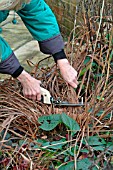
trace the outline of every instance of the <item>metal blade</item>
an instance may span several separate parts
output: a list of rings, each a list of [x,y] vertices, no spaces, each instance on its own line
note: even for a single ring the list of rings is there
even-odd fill
[[[66,101],[61,101],[60,99],[51,101],[55,106],[61,106],[74,107],[80,107],[85,105],[83,102],[83,97],[81,101],[82,102],[76,103],[70,103]]]
[[[74,107],[80,107],[86,105],[82,103],[54,103],[55,106],[61,106]]]

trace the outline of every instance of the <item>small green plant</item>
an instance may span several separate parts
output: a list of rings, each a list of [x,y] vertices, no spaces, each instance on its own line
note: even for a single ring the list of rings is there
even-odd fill
[[[58,124],[62,123],[70,130],[72,135],[74,135],[78,130],[79,132],[80,128],[78,124],[75,120],[68,116],[64,113],[60,114],[56,114],[47,116],[41,116],[38,120],[39,123],[41,123],[41,126],[39,126],[40,128],[46,131],[49,131],[54,129]]]
[[[71,140],[70,140],[65,137],[57,141],[53,141],[51,142],[44,140],[37,140],[37,144],[35,147],[47,152],[49,152],[52,154],[51,157],[52,160],[56,159],[60,159],[58,158],[61,157],[63,158],[59,161],[52,161],[54,162],[54,166],[59,170],[70,170],[68,169],[74,170],[75,166],[75,162],[74,160],[77,153],[79,149],[79,143],[75,147],[76,140],[73,140],[77,137],[77,132],[81,131],[80,130],[80,128],[77,122],[68,116],[64,113],[61,114],[45,116],[41,116],[38,120],[41,124],[40,128],[45,131],[51,131],[56,128],[59,124],[62,124],[68,128],[66,129],[71,131]],[[77,160],[76,163],[77,170],[90,170],[88,169],[97,170],[98,168],[100,163],[99,161],[101,158],[98,159],[98,154],[103,153],[102,156],[105,156],[106,154],[106,157],[111,156],[111,153],[113,153],[113,142],[106,142],[106,140],[96,135],[94,136],[84,137],[84,139],[82,141],[82,147],[81,149]],[[107,163],[105,159],[104,164],[106,164]],[[92,154],[92,157],[89,156]],[[54,123],[54,127],[53,125]]]

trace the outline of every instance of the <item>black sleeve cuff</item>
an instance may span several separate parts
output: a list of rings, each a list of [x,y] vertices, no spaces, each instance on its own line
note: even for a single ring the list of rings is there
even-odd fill
[[[64,59],[66,59],[67,58],[65,53],[63,49],[62,51],[61,51],[57,53],[53,54],[54,61],[57,63],[57,60]]]
[[[63,48],[64,50],[64,44],[63,39],[61,35],[61,34],[58,35],[53,37],[49,39],[43,41],[39,41],[40,51],[44,53],[45,54],[54,54],[62,50]]]
[[[0,62],[0,73],[12,75],[14,77],[16,77],[20,74],[22,74],[20,73],[24,70],[23,69],[18,60],[13,52],[12,53],[7,59],[6,59]]]
[[[21,65],[11,76],[14,78],[16,78],[21,74],[24,69]]]

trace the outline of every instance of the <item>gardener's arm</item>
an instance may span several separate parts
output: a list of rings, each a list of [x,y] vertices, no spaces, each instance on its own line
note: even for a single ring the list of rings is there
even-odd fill
[[[44,1],[45,0],[31,0],[30,4],[27,4],[22,10],[18,11],[18,13],[22,19],[28,29],[34,38],[35,39],[39,42],[40,49],[43,53],[47,54],[51,54],[54,58],[55,62],[57,63],[63,78],[68,83],[73,87],[76,88],[78,83],[77,80],[77,73],[75,69],[71,66],[66,58],[66,56],[64,50],[64,44],[63,39],[60,33],[58,25],[55,17],[53,13],[49,7]]]
[[[40,88],[40,81],[37,80],[30,76],[23,68],[20,64],[15,55],[6,41],[1,37],[0,38],[0,73],[12,75],[11,76],[18,79],[21,83],[23,87],[23,93],[25,97],[35,100],[39,100],[41,99]],[[3,10],[5,11],[0,11],[0,23],[4,21],[7,17],[9,15],[9,11],[7,10]]]
[[[23,92],[24,96],[33,100],[40,100],[41,98],[40,85],[40,81],[35,79],[30,75],[26,72],[20,64],[15,55],[8,44],[7,43],[1,36],[0,39],[0,73],[12,75],[11,76],[18,79],[21,83],[23,87]]]

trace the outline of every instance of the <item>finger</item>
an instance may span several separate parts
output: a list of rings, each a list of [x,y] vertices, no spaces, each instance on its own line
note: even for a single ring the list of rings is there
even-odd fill
[[[36,94],[35,94],[31,96],[31,99],[34,101],[36,101],[37,97],[36,98]]]
[[[39,84],[40,85],[41,85],[41,81],[39,80],[37,80]]]
[[[75,72],[75,77],[77,77],[77,73],[78,74],[76,70]]]
[[[38,100],[37,99],[37,95],[41,94],[39,93],[41,92],[35,89],[35,90],[32,89],[30,98],[34,101]]]
[[[41,101],[41,93],[38,93],[36,96],[36,100]]]
[[[77,83],[73,82],[69,83],[73,88],[77,88]]]
[[[32,96],[27,94],[28,95],[23,96],[28,99],[32,99]]]
[[[73,79],[74,83],[76,83],[77,86],[79,84],[76,76],[74,80]]]
[[[30,99],[32,99],[32,95],[31,91],[23,91],[24,97]]]

